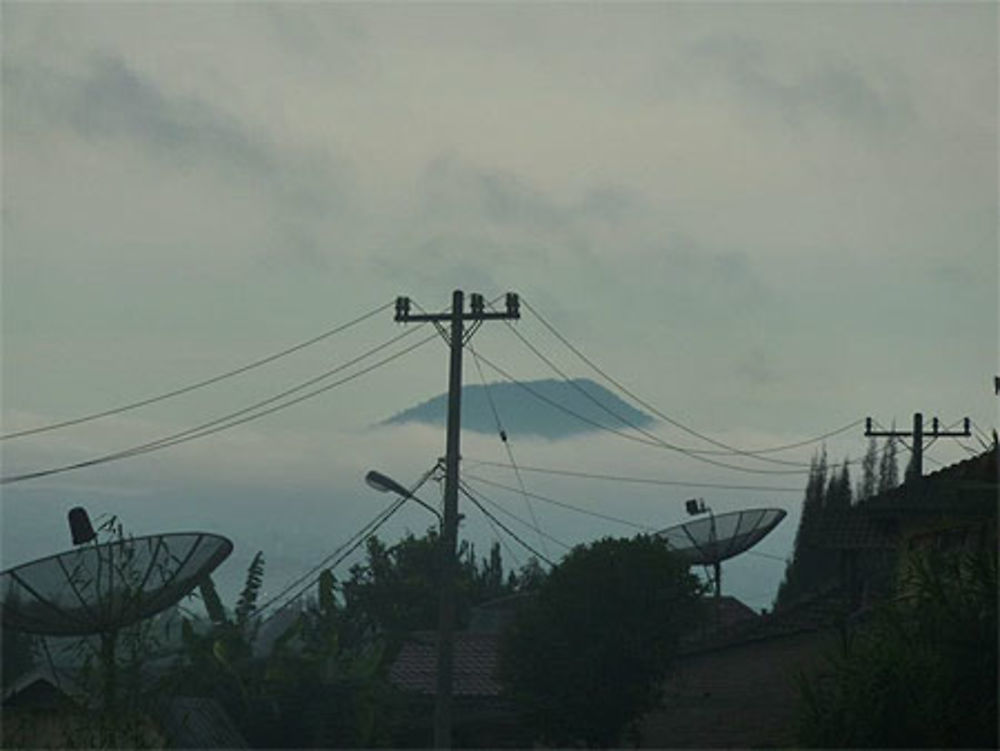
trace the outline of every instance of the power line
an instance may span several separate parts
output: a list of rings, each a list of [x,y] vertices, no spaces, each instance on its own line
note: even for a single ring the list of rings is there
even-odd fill
[[[341,553],[348,546],[368,536],[369,529],[373,532],[402,506],[405,502],[405,497],[395,500],[347,540],[304,574],[297,578],[257,608],[257,612],[262,612],[306,580],[314,576],[319,570],[327,568],[332,569],[343,559],[342,557],[330,565],[330,561]],[[290,598],[281,607],[296,599],[306,592],[315,583],[316,579],[311,579],[297,594]],[[353,552],[353,546],[347,553]]]
[[[492,396],[492,391],[484,376],[478,355],[470,343],[469,348],[482,383],[494,418],[498,434],[505,448],[511,465],[512,465],[527,508],[543,551],[548,554],[539,524],[525,487],[524,482],[519,470],[509,443],[508,436],[502,425],[499,414]]]
[[[683,448],[668,443],[659,438],[653,440],[629,434],[591,419],[545,396],[527,384],[520,381],[484,356],[479,355],[480,359],[505,378],[538,399],[580,420],[597,428],[614,434],[624,439],[663,449],[675,451],[696,460],[728,469],[758,474],[803,475],[808,474],[808,470],[777,470],[742,467],[713,459],[697,454],[692,453]]]
[[[521,333],[508,323],[508,327],[511,331],[527,348],[547,365],[553,371],[562,378],[564,382],[602,410],[630,428],[646,436],[656,443],[666,448],[688,454],[698,454],[709,453],[704,451],[670,444],[657,435],[638,425],[633,421],[621,415],[596,398],[578,383],[571,379],[549,358],[536,347]],[[777,464],[800,467],[809,466],[803,462],[774,459],[755,455],[754,453],[736,450],[730,450],[727,454],[741,454],[757,460]]]
[[[783,492],[794,492],[799,493],[803,491],[802,487],[738,485],[668,480],[649,478],[595,473],[521,465],[520,470],[526,472],[536,472],[555,475],[569,476],[581,478],[654,485],[732,490]],[[469,459],[479,465],[490,466],[506,469],[511,467],[502,463],[483,460]]]
[[[604,520],[614,522],[637,529],[647,531],[654,531],[653,527],[636,523],[617,517],[589,510],[561,501],[531,492],[531,497],[559,507]],[[517,489],[503,484],[494,482],[481,477],[465,473],[465,477],[476,482],[512,492],[517,493]]]
[[[532,493],[530,497],[582,514],[618,523],[646,533],[654,533],[658,531],[657,527],[639,523],[582,508],[566,502],[537,494]],[[477,482],[501,489],[516,493],[518,489],[466,473],[465,477]],[[787,558],[754,550],[747,550],[746,553],[785,563]],[[480,491],[480,496],[485,497]]]
[[[756,454],[769,453],[799,447],[820,441],[846,431],[860,424],[860,420],[842,428],[836,429],[816,438],[787,445],[757,450],[745,450],[736,448],[705,435],[668,416],[654,406],[643,400],[599,367],[561,334],[527,301],[521,300],[524,304],[547,330],[548,330],[578,357],[608,382],[639,404],[670,424],[700,439],[724,449],[730,454],[752,456]]]
[[[469,492],[475,492],[481,500],[485,501],[502,513],[528,528],[540,533],[545,538],[568,550],[572,547],[551,535],[538,530],[529,522],[523,519],[507,509],[501,504],[490,498],[486,494],[479,490],[473,491],[473,489],[466,484],[466,490]],[[548,556],[548,551],[544,551]]]
[[[313,576],[322,569],[335,567],[356,549],[362,539],[367,539],[393,515],[408,500],[408,496],[402,496],[380,512],[339,547],[302,575],[290,583],[277,594],[258,607],[257,612],[261,612],[304,581]],[[409,493],[413,494],[428,481],[439,465],[435,464],[430,470],[426,471],[416,483],[410,488]],[[303,594],[317,581],[313,579],[293,597],[288,600],[289,603]],[[335,557],[353,542],[357,542],[331,565],[329,561]]]
[[[539,552],[527,543],[502,522],[498,519],[482,505],[468,489],[460,483],[458,488],[479,510],[496,524],[523,547],[542,560],[554,568],[555,564],[551,560]]]
[[[72,426],[121,413],[172,398],[244,373],[267,364],[317,343],[336,334],[340,333],[388,309],[393,303],[387,303],[376,309],[310,339],[232,370],[165,393],[81,417],[5,434],[0,436],[0,441]]]
[[[264,410],[236,419],[232,419],[280,399],[330,376],[419,330],[414,328],[372,349],[351,361],[277,395],[235,412],[200,425],[141,445],[88,460],[50,469],[10,476],[0,477],[0,484],[9,484],[102,464],[147,453],[217,433],[260,418],[316,396],[353,380],[395,360],[428,343],[437,336],[432,335],[369,366],[336,381]]]

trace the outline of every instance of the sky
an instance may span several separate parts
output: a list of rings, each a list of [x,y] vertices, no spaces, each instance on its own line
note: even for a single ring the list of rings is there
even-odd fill
[[[967,415],[986,434],[997,425],[998,311],[997,5],[990,3],[590,3],[582,4],[279,3],[4,3],[2,20],[2,421],[5,434],[108,410],[229,372],[408,296],[427,311],[445,311],[454,291],[521,294],[523,319],[511,325],[568,376],[601,379],[544,324],[663,415],[729,446],[752,451],[806,440],[868,418],[906,430],[917,410],[949,427]],[[94,517],[115,514],[136,534],[202,529],[229,535],[237,549],[217,575],[233,587],[257,549],[269,560],[265,588],[272,593],[334,549],[391,500],[363,485],[364,472],[374,467],[410,485],[445,452],[442,431],[424,426],[374,427],[386,418],[447,389],[447,348],[439,339],[305,402],[212,436],[113,463],[2,486],[3,567],[66,548],[65,511],[84,504]],[[658,529],[684,521],[683,500],[700,495],[718,512],[764,505],[785,508],[790,516],[754,550],[724,566],[724,587],[757,608],[770,605],[793,541],[806,465],[819,444],[769,455],[794,465],[715,455],[744,472],[600,431],[557,441],[509,436],[517,465],[745,488],[645,485],[522,472],[526,490]],[[406,331],[388,308],[338,334],[258,369],[141,409],[2,442],[4,476],[55,467],[145,443],[231,413],[337,366]],[[568,545],[636,530],[481,484],[478,489],[552,538],[507,518],[525,541],[553,559]],[[476,351],[522,381],[554,377],[554,372],[501,322],[489,322],[471,340]],[[512,472],[475,462],[510,462],[497,435],[466,433],[462,451],[468,474],[515,486]],[[927,449],[927,472],[968,457],[980,442],[940,439]],[[381,530],[388,539],[425,530],[434,518],[412,503]],[[832,461],[863,455],[867,441],[860,423],[825,442]],[[475,508],[464,508],[463,532],[484,552],[495,533]],[[699,449],[719,448],[664,421],[654,429],[664,442]],[[481,382],[468,351],[464,377]],[[381,355],[424,337],[420,330]]]

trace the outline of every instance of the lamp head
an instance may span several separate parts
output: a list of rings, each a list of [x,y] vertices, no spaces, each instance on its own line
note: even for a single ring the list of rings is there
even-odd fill
[[[365,477],[365,482],[372,488],[381,492],[392,492],[405,497],[410,497],[411,493],[394,480],[383,474],[374,470],[370,470]]]

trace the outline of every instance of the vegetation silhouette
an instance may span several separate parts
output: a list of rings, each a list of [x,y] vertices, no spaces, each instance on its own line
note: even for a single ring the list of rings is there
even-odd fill
[[[674,656],[680,636],[697,619],[699,598],[705,588],[682,561],[655,537],[641,535],[631,539],[606,538],[590,544],[577,546],[552,570],[532,600],[520,612],[502,642],[499,673],[508,697],[517,705],[523,721],[539,741],[558,746],[610,747],[619,744],[626,735],[638,742],[638,720],[659,701],[663,679]]]

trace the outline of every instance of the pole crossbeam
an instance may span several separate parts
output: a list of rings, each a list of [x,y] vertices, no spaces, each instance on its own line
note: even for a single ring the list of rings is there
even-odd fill
[[[442,549],[439,612],[437,668],[434,720],[434,748],[451,748],[455,609],[455,557],[457,544],[461,409],[462,363],[463,347],[482,322],[490,320],[520,319],[519,298],[515,293],[507,293],[505,312],[486,311],[483,295],[470,294],[470,311],[465,310],[464,292],[457,290],[453,292],[451,311],[446,312],[411,314],[409,297],[397,297],[394,321],[403,323],[418,322],[450,323],[450,335],[447,339],[450,353],[447,428],[445,467],[444,511],[441,537]],[[466,321],[474,322],[466,335],[464,327]]]
[[[913,417],[913,430],[905,431],[889,430],[876,431],[872,429],[872,417],[866,417],[865,437],[913,437],[912,453],[913,457],[912,472],[906,478],[906,482],[911,482],[923,475],[923,451],[925,438],[936,439],[940,437],[971,437],[971,422],[969,417],[964,418],[964,431],[941,431],[938,417],[933,418],[931,431],[925,431],[922,413],[916,412]]]

